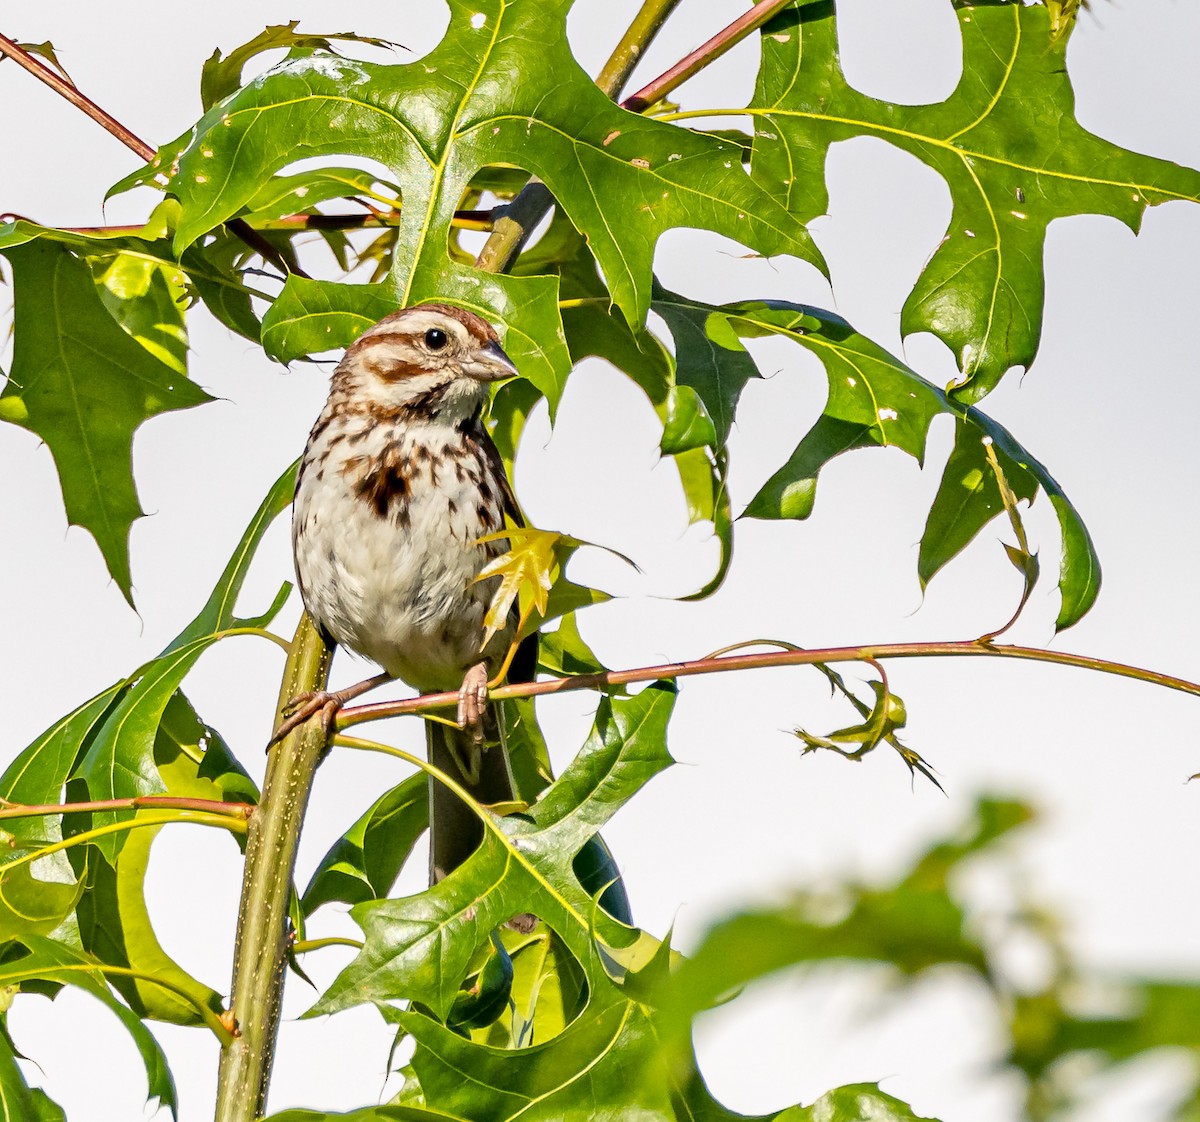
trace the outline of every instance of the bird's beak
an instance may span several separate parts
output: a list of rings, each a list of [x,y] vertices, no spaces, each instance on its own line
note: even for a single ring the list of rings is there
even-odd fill
[[[516,376],[520,372],[498,344],[494,342],[490,342],[476,351],[472,357],[463,363],[463,372],[478,381],[489,382]]]

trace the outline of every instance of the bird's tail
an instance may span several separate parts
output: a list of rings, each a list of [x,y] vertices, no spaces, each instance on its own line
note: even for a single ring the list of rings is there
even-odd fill
[[[479,804],[492,804],[512,801],[516,795],[502,730],[497,718],[497,706],[493,703],[487,707],[483,728],[483,739],[480,743],[470,730],[458,729],[439,722],[426,721],[427,750],[430,763],[456,781]],[[435,884],[464,862],[482,842],[483,826],[474,810],[455,792],[430,776],[430,881]]]

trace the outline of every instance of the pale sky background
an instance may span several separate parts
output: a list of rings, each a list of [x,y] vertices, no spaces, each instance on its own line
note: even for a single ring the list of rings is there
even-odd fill
[[[882,750],[861,766],[801,754],[786,731],[799,723],[820,732],[846,722],[813,672],[798,669],[685,682],[668,742],[679,761],[607,826],[641,926],[693,947],[708,924],[740,907],[842,875],[886,879],[966,814],[979,790],[1024,794],[1045,807],[1044,821],[1018,847],[1022,887],[1059,908],[1078,953],[1099,969],[1200,974],[1197,844],[1200,839],[1196,700],[1135,683],[1048,666],[965,660],[893,663],[892,684],[908,703],[906,740],[938,768],[946,798]],[[808,523],[741,523],[734,567],[722,592],[703,604],[663,600],[703,581],[715,555],[705,528],[688,529],[672,467],[657,463],[654,413],[625,377],[594,361],[574,374],[553,435],[542,409],[526,434],[515,485],[531,520],[631,553],[643,575],[583,556],[575,573],[631,596],[582,617],[583,634],[611,667],[690,657],[738,640],[772,635],[805,645],[974,637],[1008,618],[1019,583],[990,529],[920,596],[915,546],[949,446],[949,422],[936,426],[925,473],[898,452],[855,453],[826,470]],[[1172,204],[1150,210],[1138,239],[1114,220],[1087,216],[1054,223],[1047,242],[1047,316],[1040,356],[1025,379],[1014,374],[983,405],[1054,472],[1086,519],[1104,563],[1105,587],[1091,616],[1052,644],[1200,679],[1200,657],[1186,630],[1197,614],[1194,427],[1200,409],[1195,334],[1200,276],[1200,207]],[[141,619],[127,609],[86,533],[67,529],[50,456],[28,432],[0,425],[0,579],[6,592],[1,757],[6,762],[63,712],[152,657],[196,611],[269,483],[299,451],[325,393],[324,367],[282,369],[196,312],[190,375],[222,401],[151,421],[135,439],[135,468],[146,518],[133,528],[133,571]],[[943,1122],[1013,1122],[1017,1084],[990,1071],[995,1035],[977,992],[946,975],[926,981],[900,1003],[872,1004],[870,986],[783,975],[702,1021],[697,1046],[712,1090],[735,1110],[760,1112],[811,1099],[841,1083],[870,1079]],[[256,0],[225,6],[60,2],[6,6],[0,30],[19,41],[53,40],[78,86],[151,144],[170,140],[196,119],[201,61],[289,18],[313,33],[353,28],[428,51],[446,24],[439,2],[342,5]],[[715,301],[771,295],[834,308],[883,345],[899,351],[899,307],[948,220],[949,195],[936,174],[879,141],[837,146],[828,167],[832,211],[811,228],[832,269],[833,291],[808,265],[746,260],[724,239],[680,231],[663,238],[655,265],[667,286]],[[1183,0],[1098,0],[1071,42],[1070,63],[1083,125],[1133,149],[1200,167],[1199,5]],[[138,163],[129,151],[14,65],[0,65],[6,155],[0,167],[0,208],[62,226],[100,223],[103,190]],[[21,997],[9,1018],[16,1043],[73,1122],[141,1118],[144,1083],[132,1043],[93,1000],[68,990],[53,1003]],[[241,865],[235,845],[222,833],[176,827],[159,835],[148,880],[162,944],[201,979],[226,988]],[[840,0],[842,49],[849,80],[872,95],[918,103],[948,96],[960,72],[956,23],[948,0]],[[371,1009],[328,1020],[284,1023],[270,1105],[351,1109],[382,1095],[389,1033]],[[770,379],[748,385],[731,442],[734,509],[750,498],[820,411],[825,377],[808,354],[774,343],[761,349]],[[209,653],[187,684],[189,695],[259,779],[282,658],[264,644],[239,639]],[[299,859],[301,884],[331,841],[402,772],[395,761],[342,752],[322,767]],[[218,1046],[204,1032],[154,1025],[178,1079],[183,1122],[210,1118]],[[1155,1122],[1185,1066],[1168,1056],[1118,1085],[1088,1118]],[[634,78],[650,78],[743,10],[741,4],[686,0]],[[1052,642],[1057,533],[1043,497],[1028,519],[1047,576],[1012,639],[1035,644]],[[686,108],[743,103],[752,87],[758,44],[749,41],[679,93]],[[594,73],[635,4],[582,0],[569,25],[580,60]],[[542,717],[560,770],[584,738],[596,700],[578,694],[545,702]],[[257,609],[292,569],[282,518],[260,552],[243,604]],[[935,384],[953,377],[950,353],[929,336],[901,352]],[[350,955],[337,948],[308,956],[304,967],[326,984]],[[108,222],[140,220],[150,196],[128,195],[108,206]],[[407,748],[423,742],[416,721],[377,730]],[[324,910],[312,932],[358,934],[351,920]],[[285,1012],[294,1019],[313,997],[292,977]],[[339,655],[334,681],[357,680],[363,667]],[[1004,890],[981,872],[973,888],[984,896]],[[278,628],[289,635],[299,608],[294,599]],[[419,889],[422,859],[400,889]]]

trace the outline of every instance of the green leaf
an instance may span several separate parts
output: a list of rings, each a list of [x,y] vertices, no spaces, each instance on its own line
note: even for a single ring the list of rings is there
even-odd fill
[[[13,268],[15,293],[15,327],[13,361],[9,379],[0,396],[0,418],[33,431],[45,441],[56,461],[69,523],[85,527],[97,541],[110,572],[126,599],[133,604],[128,545],[131,523],[142,514],[132,478],[131,451],[133,433],[142,422],[159,413],[198,405],[212,399],[203,390],[158,360],[116,324],[99,297],[88,267],[60,245],[41,240],[5,249]]]
[[[256,548],[275,517],[290,504],[296,464],[292,464],[276,481],[250,522],[204,607],[193,621],[167,646],[161,655],[142,666],[133,677],[135,681],[103,723],[74,773],[85,781],[92,799],[115,799],[162,793],[166,790],[154,758],[156,739],[164,710],[200,655],[232,629],[261,628],[273,618],[291,590],[286,583],[273,603],[258,617],[241,619],[235,616],[236,601]],[[98,839],[97,846],[111,864],[127,836],[120,831]],[[129,819],[133,811],[101,811],[93,815],[96,826]]]
[[[497,932],[491,933],[491,946],[482,966],[477,972],[469,988],[460,991],[447,1014],[446,1025],[461,1035],[469,1036],[468,1030],[483,1028],[492,1024],[512,1000],[514,970],[512,958]]]
[[[660,410],[660,417],[663,423],[663,432],[660,443],[661,451],[667,455],[674,455],[700,448],[717,446],[719,438],[723,443],[724,437],[719,437],[713,421],[702,398],[692,386],[677,384],[669,388],[664,404]]]
[[[580,635],[576,613],[571,612],[563,616],[556,630],[544,632],[539,635],[538,656],[539,669],[555,677],[573,676],[603,672],[607,669],[599,660]]]
[[[41,58],[50,63],[53,67],[70,85],[74,86],[74,82],[57,57],[56,49],[51,41],[45,41],[41,43],[20,42],[16,44],[29,54]],[[0,61],[4,61],[8,56],[0,56]]]
[[[6,872],[0,862],[0,942],[21,938],[27,934],[50,935],[72,912],[84,891],[83,880],[76,881],[69,871],[61,880],[49,879],[60,874],[56,863],[47,868],[55,854],[41,862],[26,863]]]
[[[937,1122],[928,1116],[918,1115],[908,1105],[879,1089],[878,1085],[865,1083],[840,1087],[825,1094],[809,1107],[793,1107],[775,1116],[775,1122]]]
[[[567,1118],[626,1118],[644,1120],[674,1120],[666,1071],[654,1062],[653,1030],[643,1009],[613,1004],[586,1011],[559,1035],[542,1045],[510,1052],[477,1047],[427,1017],[414,1013],[402,1014],[401,1025],[418,1041],[412,1063],[428,1101],[446,1109],[469,1112],[472,1119],[500,1122],[518,1117],[526,1122],[555,1122]],[[462,1079],[464,1070],[471,1073],[470,1081]]]
[[[152,845],[162,827],[153,827],[129,832],[113,867],[102,860],[89,869],[88,890],[76,911],[82,947],[106,964],[129,968],[179,988],[180,994],[140,978],[114,976],[110,981],[139,1016],[186,1025],[204,1024],[198,1006],[220,1013],[224,1005],[218,991],[194,978],[167,953],[155,934],[145,899],[145,877]],[[257,803],[258,791],[216,731],[202,722],[182,692],[176,692],[166,705],[155,741],[155,765],[168,793],[179,797]]]
[[[30,1088],[17,1062],[17,1055],[5,1027],[0,1032],[0,1121],[5,1122],[65,1122],[64,1111],[41,1090]]]
[[[728,319],[712,316],[704,307],[657,288],[652,308],[665,320],[675,342],[676,386],[689,388],[699,398],[710,425],[715,427],[716,440],[708,442],[715,448],[724,445],[727,440],[740,394],[749,380],[760,376],[753,358],[749,355]],[[668,453],[667,433],[665,429],[663,451]],[[672,402],[668,395],[668,421]]]
[[[355,285],[316,280],[290,275],[280,294],[264,317],[262,327],[262,344],[268,355],[283,362],[322,351],[345,348],[368,328],[398,307],[394,293],[387,284]]]
[[[337,54],[332,41],[353,41],[381,47],[394,47],[399,45],[387,40],[365,36],[350,32],[319,34],[300,33],[296,31],[299,21],[293,20],[285,24],[268,26],[255,37],[224,55],[217,49],[205,62],[201,71],[201,101],[205,111],[235,91],[242,83],[242,71],[251,59],[264,52],[285,47],[293,52]]]
[[[347,1112],[331,1112],[300,1109],[292,1109],[268,1116],[263,1122],[468,1122],[466,1118],[423,1107],[404,1105],[380,1105]]]
[[[600,356],[627,373],[646,393],[657,407],[664,401],[671,382],[674,361],[658,338],[644,327],[632,327],[614,303],[585,239],[557,207],[550,225],[536,245],[522,253],[513,266],[514,276],[554,275],[559,281],[559,310],[571,363],[576,364],[590,356]]]
[[[498,819],[487,813],[484,843],[464,865],[426,892],[401,900],[374,901],[356,906],[351,913],[364,930],[367,942],[357,958],[341,973],[309,1014],[327,1013],[368,1001],[381,1002],[402,998],[418,1001],[442,1015],[450,1008],[473,955],[490,931],[514,915],[532,911],[560,936],[580,963],[594,958],[593,935],[622,943],[629,931],[598,912],[570,868],[573,857],[610,816],[648,780],[672,762],[665,748],[665,728],[674,700],[674,688],[659,683],[630,698],[602,698],[591,735],[571,765],[529,810],[529,816]]]
[[[247,246],[238,238],[222,229],[202,246],[194,245],[181,255],[180,262],[200,299],[217,320],[232,331],[256,343],[260,341],[261,325],[251,303],[251,297],[258,294],[243,282],[239,265],[248,255]]]
[[[0,777],[0,797],[8,802],[29,805],[57,804],[62,800],[64,787],[84,749],[129,684],[121,682],[100,693],[55,723],[19,754]],[[11,883],[15,893],[25,898],[31,880],[45,888],[54,905],[41,913],[44,917],[61,910],[64,919],[73,904],[67,900],[73,893],[63,886],[75,885],[76,875],[65,853],[59,851],[5,874],[0,868],[0,899],[7,899]],[[16,818],[3,823],[16,849],[39,848],[62,840],[62,814]],[[28,907],[14,900],[9,906],[14,914],[29,914]],[[44,933],[39,923],[29,928],[35,933]]]
[[[352,199],[366,197],[399,208],[398,187],[381,181],[374,173],[359,169],[331,167],[314,169],[290,175],[273,177],[247,202],[248,220],[253,224],[263,223],[301,212],[313,212],[318,203],[335,199]],[[379,193],[378,186],[385,186],[391,192],[387,197]]]
[[[659,236],[674,226],[694,226],[726,234],[765,254],[792,253],[816,262],[821,260],[804,230],[742,171],[740,149],[728,143],[626,112],[604,97],[574,60],[564,32],[569,0],[485,0],[478,4],[455,0],[447,36],[435,50],[412,65],[383,66],[322,57],[295,59],[276,68],[208,112],[176,160],[172,144],[153,165],[184,208],[176,243],[182,248],[244,208],[271,175],[298,158],[337,154],[374,158],[390,168],[405,200],[394,253],[393,297],[399,306],[437,297],[460,302],[501,327],[509,355],[555,406],[568,361],[557,310],[557,285],[551,277],[496,277],[450,261],[447,250],[451,218],[475,172],[493,164],[522,166],[540,176],[575,226],[585,235],[607,278],[614,298],[631,323],[642,323],[649,305],[652,255]]]
[[[115,998],[105,981],[100,964],[93,958],[62,943],[32,935],[20,939],[30,953],[18,959],[11,959],[0,965],[0,986],[21,985],[35,979],[77,986],[96,997],[111,1010],[129,1033],[138,1049],[145,1067],[148,1084],[148,1101],[156,1100],[176,1117],[178,1110],[174,1082],[164,1054],[157,1042],[135,1013]]]
[[[960,427],[958,461],[945,474],[925,530],[934,534],[930,544],[922,546],[920,572],[926,581],[989,522],[998,511],[985,492],[970,502],[961,493],[959,464],[966,455],[984,455],[985,439],[1002,458],[1006,477],[1018,497],[1033,496],[1039,488],[1051,498],[1063,534],[1059,630],[1079,620],[1091,606],[1099,590],[1099,564],[1090,537],[1056,481],[1004,428],[975,408],[961,406],[833,313],[780,301],[746,301],[716,308],[672,296],[671,301],[706,310],[709,317],[722,320],[741,336],[780,335],[815,353],[826,369],[828,395],[824,411],[787,460],[757,492],[740,516],[759,518],[805,518],[812,510],[818,473],[829,460],[845,451],[873,447],[897,447],[923,464],[928,429],[935,415],[952,415]]]
[[[186,374],[188,339],[184,323],[184,304],[187,298],[184,274],[179,267],[145,259],[143,254],[122,250],[113,255],[90,257],[89,262],[98,294],[109,313],[122,329],[165,366],[181,375]]]
[[[976,402],[993,388],[1007,369],[1032,363],[1040,338],[1044,296],[1043,247],[1047,225],[1055,218],[1090,213],[1111,215],[1136,231],[1147,206],[1175,199],[1200,199],[1200,172],[1122,149],[1085,131],[1074,118],[1074,96],[1067,73],[1065,36],[1054,40],[1046,7],[995,0],[955,4],[963,42],[963,75],[954,93],[942,103],[913,106],[885,102],[861,94],[847,84],[839,63],[833,2],[805,3],[784,11],[763,28],[761,72],[747,113],[754,119],[753,177],[803,222],[828,211],[823,167],[830,144],[857,136],[877,137],[915,156],[945,178],[954,205],[949,228],[904,305],[902,333],[933,332],[953,350],[964,377],[951,393],[959,401]]]
[[[560,1034],[576,1019],[586,1002],[587,984],[582,968],[560,938],[540,925],[532,933],[525,935],[509,930],[500,931],[500,936],[510,951],[513,965],[513,978],[510,991],[511,1016],[499,1018],[485,1028],[471,1033],[471,1039],[488,1047],[509,1049],[543,1043]]]
[[[306,917],[324,904],[335,901],[353,904],[386,896],[420,836],[428,827],[428,784],[424,773],[418,773],[385,793],[330,847],[313,874],[300,902]]]
[[[922,587],[950,560],[962,550],[989,521],[1004,508],[995,474],[987,460],[985,438],[977,427],[964,418],[958,418],[955,427],[955,442],[929,513],[920,546],[918,569]],[[1037,490],[1036,481],[1005,456],[1002,460],[1005,475],[1018,499],[1033,500]]]

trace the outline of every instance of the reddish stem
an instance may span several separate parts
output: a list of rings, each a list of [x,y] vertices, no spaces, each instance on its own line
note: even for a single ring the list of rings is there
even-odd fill
[[[147,162],[153,159],[156,153],[152,147],[133,133],[51,68],[25,51],[14,42],[0,34],[0,54],[6,55],[24,69],[49,86],[67,100],[79,108]]]
[[[749,34],[771,18],[793,0],[761,0],[757,4],[684,58],[620,103],[621,107],[630,111],[640,113],[659,101],[689,78],[725,53]]]
[[[528,697],[587,689],[601,690],[615,686],[729,671],[786,666],[917,657],[982,656],[1015,658],[1078,667],[1145,681],[1200,697],[1200,683],[1094,657],[1013,645],[998,645],[975,639],[943,642],[881,644],[862,646],[776,651],[715,657],[623,670],[564,677],[500,687],[488,693],[493,700]],[[366,704],[342,710],[337,721],[338,730],[372,720],[457,706],[458,692],[450,691],[397,701]]]
[[[147,808],[178,809],[222,814],[249,819],[255,810],[253,804],[170,796],[140,796],[129,798],[53,804],[16,804],[0,799],[0,819],[6,819],[70,813]]]
[[[156,150],[113,117],[106,111],[55,72],[52,68],[35,58],[7,37],[0,35],[0,54],[10,58],[28,72],[49,86],[99,124],[133,151],[147,164],[155,158]],[[286,273],[290,271],[304,277],[308,277],[301,269],[289,267],[286,261],[270,243],[241,219],[233,218],[224,223],[231,232],[262,257]]]

